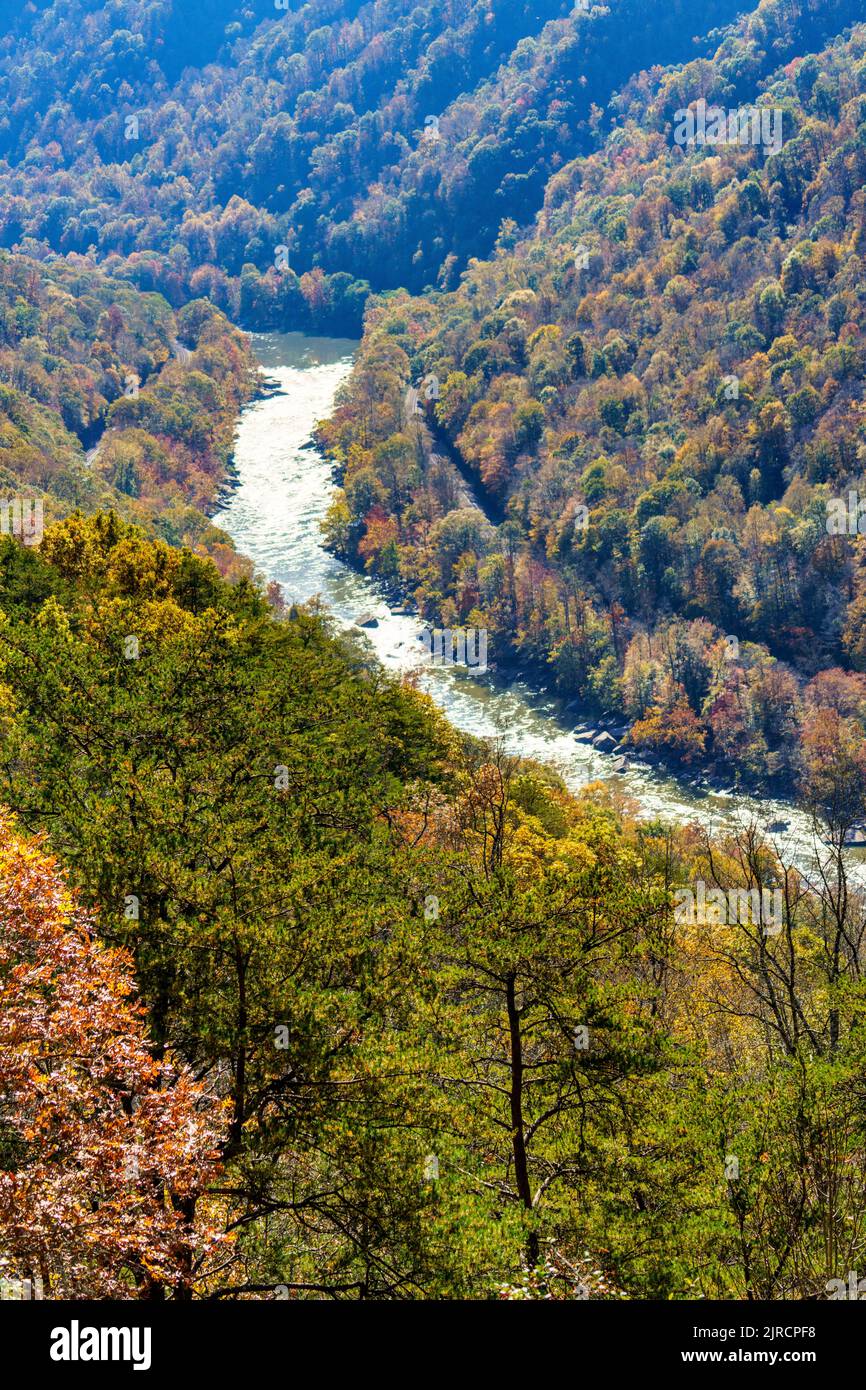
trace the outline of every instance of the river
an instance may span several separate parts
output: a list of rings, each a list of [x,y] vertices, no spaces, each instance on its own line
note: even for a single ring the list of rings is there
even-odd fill
[[[755,797],[702,792],[646,766],[632,765],[622,774],[611,773],[611,758],[573,739],[576,716],[567,712],[562,701],[540,696],[519,681],[499,687],[471,676],[463,667],[432,667],[418,639],[421,623],[410,615],[392,611],[372,582],[323,549],[320,526],[334,488],[331,467],[309,438],[315,423],[329,414],[337,390],[348,375],[356,342],[345,339],[273,333],[252,335],[253,346],[266,378],[280,386],[247,406],[239,419],[235,456],[237,483],[222,509],[213,517],[266,578],[280,583],[287,602],[305,601],[317,595],[340,624],[359,633],[358,616],[376,616],[379,626],[363,629],[383,666],[397,673],[416,670],[419,682],[460,730],[499,739],[507,751],[554,764],[569,787],[575,790],[598,778],[608,780],[636,803],[640,817],[680,823],[694,821],[717,831],[756,819],[763,827],[777,820],[789,823],[787,832],[770,836],[785,859],[806,866],[813,861],[814,843],[808,818],[784,803]]]

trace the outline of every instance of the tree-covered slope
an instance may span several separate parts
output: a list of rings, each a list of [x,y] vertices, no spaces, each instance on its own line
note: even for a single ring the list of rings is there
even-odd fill
[[[866,813],[866,549],[856,524],[866,473],[863,253],[866,230],[866,26],[853,0],[772,0],[696,45],[694,30],[734,19],[734,5],[544,4],[320,0],[263,9],[222,0],[41,0],[14,9],[0,46],[0,241],[0,320],[0,497],[42,498],[48,527],[38,546],[0,535],[0,1272],[55,1297],[245,1300],[813,1300],[844,1296],[866,1257],[863,1009],[866,922],[848,842]],[[355,370],[323,435],[344,483],[326,522],[331,545],[413,598],[433,625],[488,627],[493,662],[522,661],[584,707],[628,721],[634,748],[797,790],[814,837],[798,832],[795,859],[755,821],[726,833],[637,819],[629,799],[598,783],[572,796],[554,772],[450,728],[429,697],[384,672],[361,635],[339,632],[318,605],[286,607],[206,520],[228,475],[236,414],[253,389],[249,343],[230,321],[343,328],[358,316],[368,285],[376,285]],[[780,147],[677,144],[682,108],[701,100],[778,111]]]
[[[598,154],[569,165],[551,179],[537,227],[528,237],[506,226],[494,259],[472,263],[456,292],[413,300],[398,296],[376,304],[349,393],[324,433],[345,471],[345,495],[331,512],[332,541],[383,575],[400,575],[433,618],[490,627],[498,654],[545,666],[553,683],[598,710],[619,709],[635,724],[635,741],[689,760],[706,757],[755,775],[794,774],[814,705],[863,715],[864,595],[860,540],[827,533],[832,500],[863,486],[863,205],[866,70],[863,29],[812,57],[802,54],[761,79],[753,21],[725,41],[713,62],[635,78],[618,102],[623,123]],[[748,97],[781,114],[783,148],[677,145],[674,113],[700,97],[729,106]],[[425,401],[429,420],[507,520],[494,530],[479,512],[451,512],[405,410],[405,385],[435,378],[439,398]]]
[[[363,284],[421,286],[490,248],[502,216],[530,219],[538,207],[546,180],[562,162],[589,147],[610,95],[641,65],[650,39],[660,62],[679,61],[712,48],[699,34],[736,16],[735,0],[708,0],[696,21],[682,0],[657,12],[637,0],[594,6],[545,0],[491,6],[484,0],[451,0],[446,6],[385,0],[345,7],[322,0],[262,17],[235,5],[214,4],[192,11],[171,1],[118,0],[114,5],[59,0],[0,45],[0,244],[28,249],[129,254],[157,251],[170,258],[177,293],[208,293],[258,326],[324,315],[343,327],[357,320]],[[299,285],[296,276],[318,268],[339,279]],[[289,248],[289,270],[274,261],[278,246]],[[250,266],[242,298],[236,280]]]
[[[0,1249],[7,1279],[39,1276],[52,1296],[372,1300],[531,1298],[819,1298],[863,1258],[862,984],[857,944],[863,929],[842,851],[844,792],[866,782],[840,742],[823,758],[813,787],[820,830],[831,840],[820,894],[752,828],[724,841],[634,821],[598,784],[574,799],[550,773],[457,737],[426,698],[386,677],[369,655],[310,611],[275,617],[250,583],[226,584],[213,565],[105,516],[54,524],[37,552],[0,540],[0,795],[18,820],[0,816]],[[743,905],[726,924],[679,911],[696,882]],[[133,964],[141,1007],[129,1000]]]
[[[47,521],[79,508],[88,512],[110,507],[175,543],[208,548],[226,567],[238,563],[226,538],[206,520],[228,475],[237,411],[255,388],[251,359],[245,338],[207,301],[191,302],[176,314],[160,294],[138,292],[127,281],[114,279],[85,258],[73,256],[46,264],[4,254],[0,260],[0,490],[5,496],[41,497]]]

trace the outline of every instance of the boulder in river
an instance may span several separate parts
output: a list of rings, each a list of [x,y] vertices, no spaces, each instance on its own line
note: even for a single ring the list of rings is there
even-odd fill
[[[619,774],[624,773],[628,770],[628,759],[624,756],[617,756],[612,763],[612,771]]]
[[[356,625],[363,628],[377,628],[379,625],[379,620],[375,615],[369,614],[361,614],[356,620]]]
[[[616,747],[617,741],[609,732],[603,731],[595,736],[592,740],[593,746],[598,750],[604,752],[610,752]]]

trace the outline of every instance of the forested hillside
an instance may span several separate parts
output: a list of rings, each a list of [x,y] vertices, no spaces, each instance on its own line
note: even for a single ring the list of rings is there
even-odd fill
[[[112,278],[86,258],[73,256],[44,265],[27,258],[0,255],[0,489],[6,495],[40,497],[49,520],[78,508],[89,513],[105,507],[143,523],[172,543],[205,549],[218,558],[224,571],[240,565],[229,542],[206,519],[228,477],[237,411],[255,389],[247,340],[207,301],[191,302],[175,314],[161,295],[139,293],[125,281]]]
[[[0,543],[3,710],[2,797],[32,841],[5,824],[0,866],[0,1251],[16,1276],[35,1268],[55,1295],[385,1298],[814,1297],[863,1258],[862,1010],[857,965],[862,929],[839,851],[842,821],[824,823],[837,848],[822,897],[752,834],[712,846],[696,832],[639,826],[597,786],[575,800],[546,772],[459,740],[424,697],[403,690],[311,613],[276,621],[249,584],[225,584],[212,565],[103,517],[52,526],[38,552]],[[678,887],[695,879],[779,898],[772,918],[709,927],[674,910]],[[146,1018],[148,1052],[129,995],[132,964]],[[841,748],[821,769],[842,787],[850,774]],[[46,1037],[53,1059],[50,1078],[39,1070]],[[88,1106],[68,1110],[85,1081]]]
[[[866,820],[866,139],[866,13],[860,0],[675,0],[667,6],[558,0],[314,0],[254,6],[237,0],[35,0],[11,10],[0,43],[0,1142],[0,1300],[11,1283],[53,1298],[242,1301],[636,1301],[817,1300],[858,1295],[866,1254],[866,899],[851,843]],[[381,619],[309,597],[330,566],[348,594],[407,599],[381,623],[485,631],[496,676],[527,675],[585,716],[628,727],[627,752],[787,796],[793,831],[741,796],[723,829],[658,814],[657,780],[571,783],[533,759],[449,725],[410,663],[389,675],[362,634]],[[263,571],[305,536],[291,560],[305,591],[286,593],[208,520],[232,496],[270,514]],[[246,328],[359,333],[364,335],[348,380],[347,343],[269,336],[281,375],[262,386]],[[694,142],[681,132],[706,107],[756,106],[755,139]],[[251,415],[295,392],[310,411],[244,437]],[[44,503],[45,535],[8,535],[11,499]],[[317,433],[341,486],[306,436],[327,381],[346,381]],[[468,673],[445,672],[449,691],[497,699]],[[245,494],[239,430],[257,471],[258,495]]]
[[[864,491],[863,212],[866,137],[866,30],[761,77],[752,23],[707,63],[634,78],[616,103],[623,122],[598,153],[568,165],[550,181],[536,227],[527,235],[505,223],[495,258],[473,262],[454,293],[377,302],[347,397],[324,435],[345,473],[345,491],[331,510],[331,542],[383,576],[400,579],[433,619],[490,628],[501,659],[518,659],[591,709],[621,711],[632,724],[632,743],[686,762],[713,761],[756,779],[775,774],[790,784],[818,726],[834,716],[861,726],[866,708],[866,594],[855,508],[854,536],[835,534],[839,500]],[[724,144],[690,151],[672,140],[675,113],[701,94],[709,103],[753,100],[780,112],[784,139],[779,152]],[[420,385],[429,423],[476,480],[497,528],[479,511],[447,509],[404,398],[410,379]]]
[[[421,287],[464,266],[467,255],[489,251],[503,216],[529,220],[540,203],[547,177],[579,149],[589,149],[609,98],[640,64],[650,30],[658,62],[680,61],[712,48],[699,34],[737,14],[736,0],[708,0],[696,24],[683,0],[655,11],[638,0],[615,0],[607,7],[553,0],[490,5],[484,0],[450,0],[446,5],[385,0],[347,6],[319,0],[265,18],[235,4],[213,3],[192,11],[173,0],[126,0],[109,8],[90,0],[59,0],[44,9],[24,40],[13,32],[0,48],[0,96],[7,106],[0,133],[0,244],[35,253],[97,250],[130,258],[126,272],[146,288],[159,287],[172,299],[205,293],[251,326],[314,324],[343,330],[358,323],[366,285]]]

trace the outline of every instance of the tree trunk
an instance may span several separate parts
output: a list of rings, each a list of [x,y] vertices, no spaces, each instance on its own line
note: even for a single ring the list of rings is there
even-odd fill
[[[521,1201],[527,1211],[532,1211],[532,1199],[525,1142],[522,1106],[523,1068],[519,1010],[516,1003],[515,976],[512,972],[506,979],[506,996],[510,1038],[511,1066],[510,1109],[512,1141],[516,1186]],[[538,1263],[539,1250],[537,1233],[531,1232],[527,1246],[527,1261],[531,1269]]]

